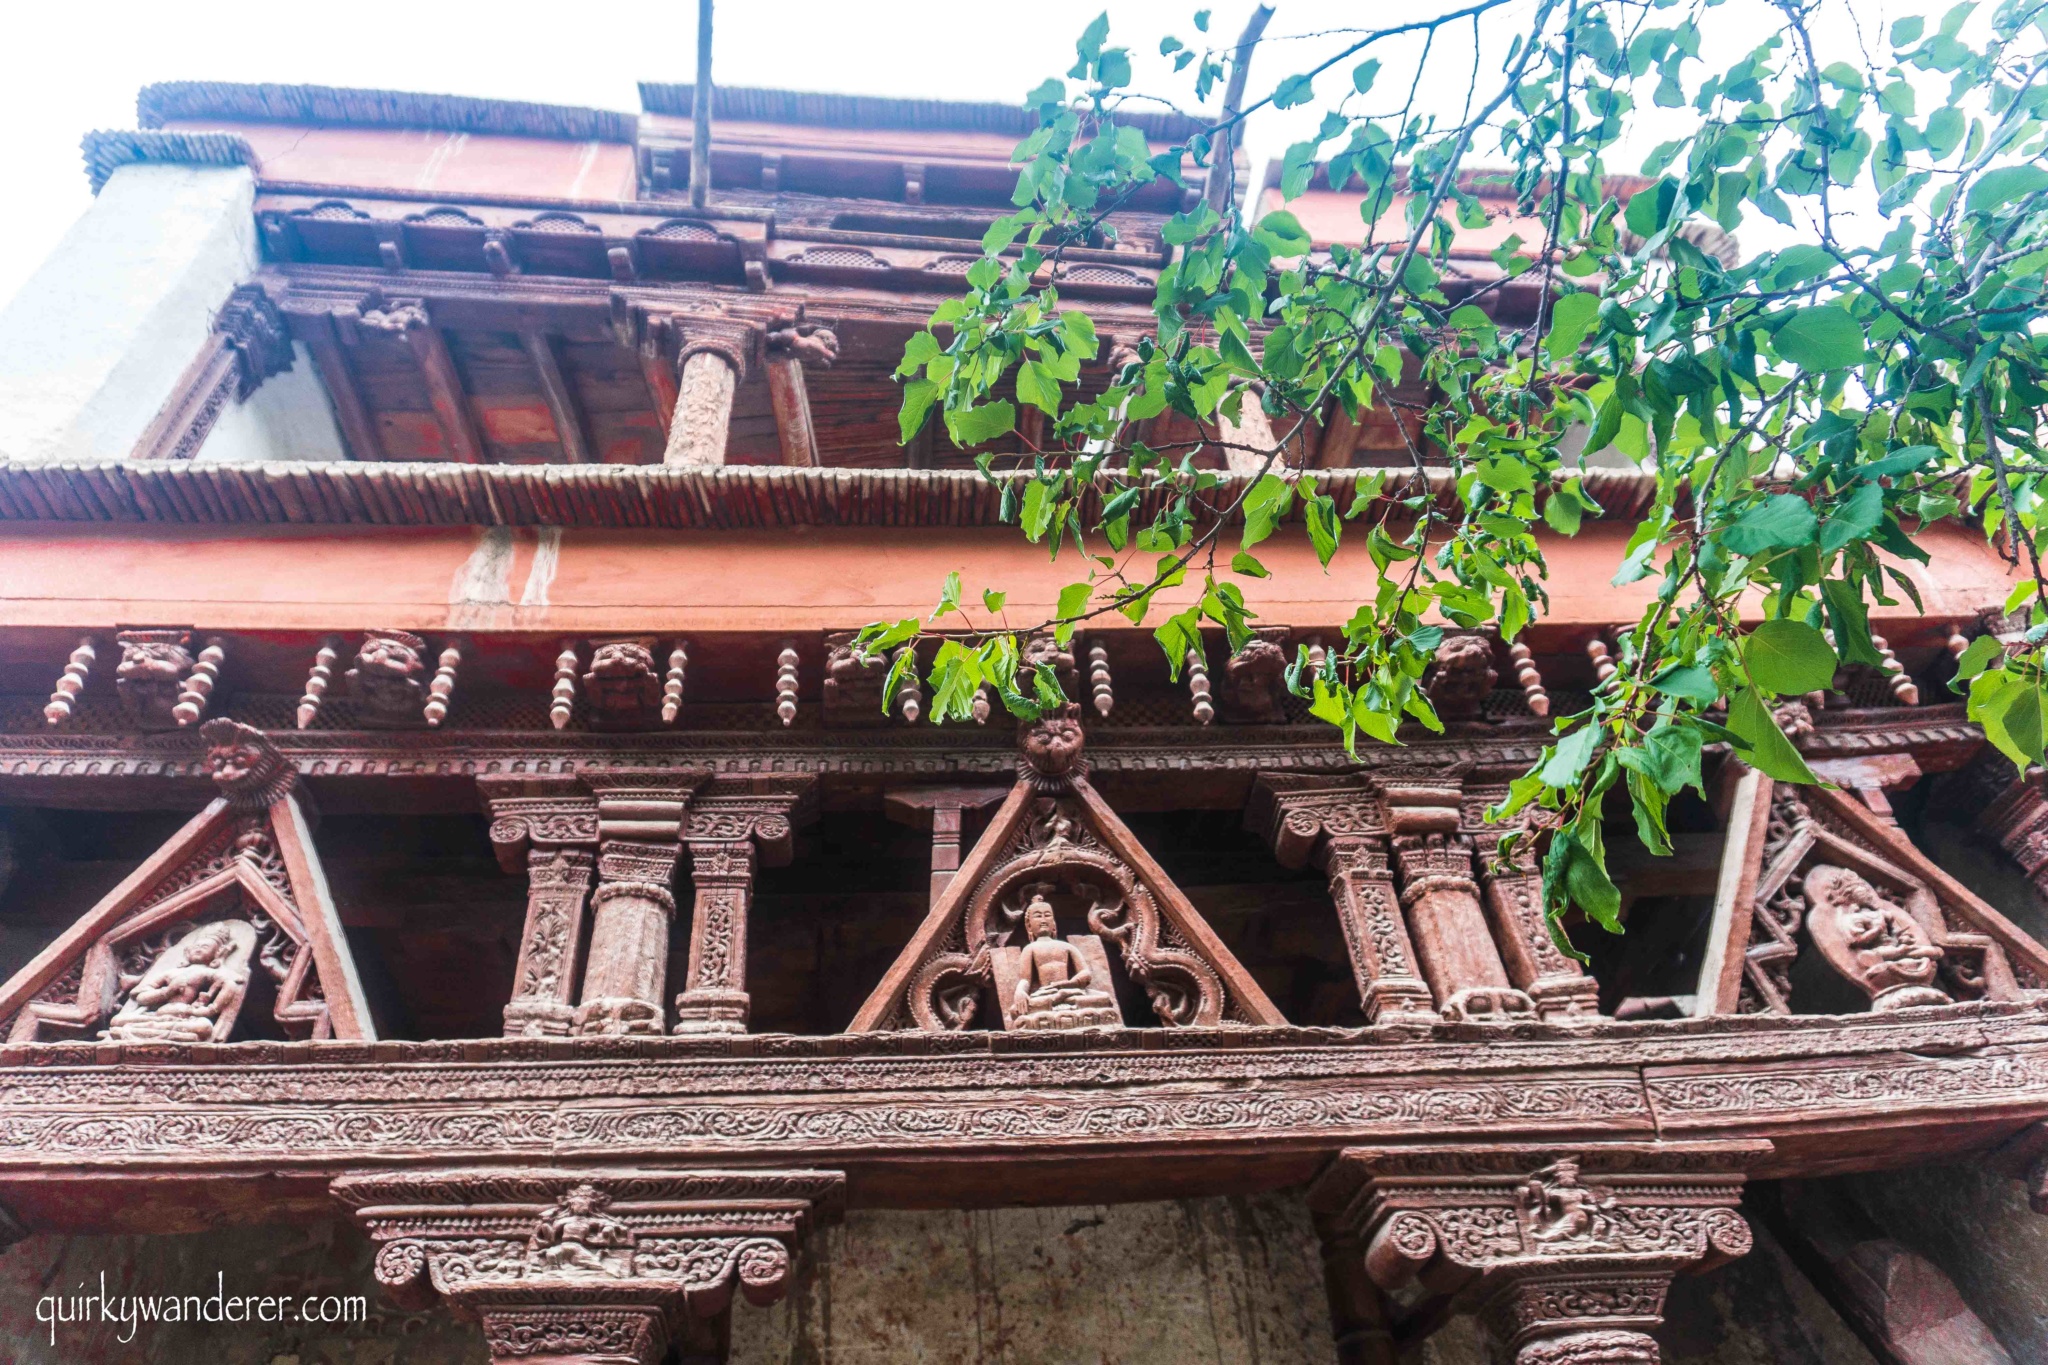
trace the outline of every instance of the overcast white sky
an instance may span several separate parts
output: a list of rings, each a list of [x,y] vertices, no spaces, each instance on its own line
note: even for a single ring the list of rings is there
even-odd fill
[[[77,143],[88,129],[133,127],[135,91],[154,80],[204,79],[360,86],[637,109],[637,80],[690,80],[694,72],[695,6],[687,0],[645,5],[409,0],[401,4],[283,5],[242,0],[71,0],[15,10],[0,57],[0,128],[5,128],[7,211],[0,214],[0,300],[7,299],[90,201]],[[1106,0],[1042,0],[933,5],[812,0],[721,0],[715,68],[720,83],[892,95],[1010,101],[1072,63],[1073,41]],[[1162,32],[1195,40],[1189,0],[1109,0],[1118,39],[1134,48],[1141,87],[1188,93],[1184,82],[1167,82],[1156,48]],[[1385,24],[1458,8],[1459,0],[1421,0],[1400,12],[1338,0],[1281,0],[1268,36],[1286,37],[1344,25]],[[1247,141],[1255,169],[1302,133],[1299,112],[1255,121]],[[1288,56],[1324,46],[1305,40],[1263,48],[1251,82],[1256,93],[1294,68]],[[1235,38],[1252,6],[1239,0],[1216,0],[1209,38],[1221,44]],[[1865,18],[1937,8],[1937,0],[1846,0]],[[1391,61],[1379,89],[1392,89],[1397,73]],[[1453,37],[1437,51],[1471,48]],[[1722,35],[1747,45],[1762,34]]]

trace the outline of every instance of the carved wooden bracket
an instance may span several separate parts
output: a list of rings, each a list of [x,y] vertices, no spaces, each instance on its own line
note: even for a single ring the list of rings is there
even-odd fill
[[[1731,1141],[1690,1144],[1616,1143],[1566,1152],[1503,1145],[1453,1148],[1346,1149],[1311,1189],[1310,1202],[1326,1223],[1364,1244],[1366,1272],[1381,1288],[1396,1291],[1419,1279],[1452,1311],[1478,1312],[1486,1322],[1503,1365],[1655,1365],[1660,1355],[1649,1332],[1660,1323],[1664,1296],[1674,1273],[1708,1268],[1749,1251],[1752,1233],[1736,1208],[1747,1168],[1771,1150],[1766,1142]]]
[[[441,1297],[460,1315],[481,1324],[495,1362],[545,1360],[599,1365],[657,1365],[688,1317],[710,1318],[726,1310],[735,1293],[761,1307],[782,1298],[810,1227],[837,1219],[843,1203],[844,1176],[834,1171],[672,1171],[468,1170],[343,1175],[331,1187],[378,1245],[374,1273],[396,1301],[416,1308]]]
[[[260,285],[248,284],[235,287],[215,318],[214,326],[200,352],[177,381],[171,395],[134,447],[134,459],[188,459],[197,454],[230,401],[244,401],[268,378],[292,367],[293,349],[286,321]]]

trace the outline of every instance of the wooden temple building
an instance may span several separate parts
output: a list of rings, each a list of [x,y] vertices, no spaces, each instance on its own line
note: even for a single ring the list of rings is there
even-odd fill
[[[370,1295],[368,1327],[267,1329],[263,1362],[1170,1361],[1589,1364],[2048,1360],[2024,1274],[2048,1249],[2015,1210],[2048,1196],[2048,799],[1986,746],[1947,684],[1968,640],[2001,630],[2010,573],[1973,526],[1928,527],[1917,608],[1874,608],[1887,667],[1847,669],[1789,719],[1825,789],[1792,789],[1710,754],[1706,795],[1673,805],[1674,858],[1650,859],[1615,825],[1627,934],[1572,923],[1584,968],[1546,937],[1536,873],[1482,816],[1600,676],[1648,589],[1609,582],[1647,483],[1625,466],[1587,474],[1608,518],[1550,546],[1552,611],[1517,642],[1472,635],[1428,682],[1448,729],[1348,755],[1279,683],[1280,661],[1337,634],[1363,591],[1357,566],[1326,575],[1298,530],[1270,542],[1257,641],[1233,657],[1218,634],[1179,682],[1123,619],[1037,649],[1063,676],[1079,718],[935,725],[846,643],[868,621],[928,613],[948,572],[1007,590],[1011,620],[1043,620],[1072,572],[1000,522],[1001,492],[935,427],[900,443],[895,363],[1008,204],[1025,113],[1009,107],[722,88],[714,101],[708,206],[692,208],[690,88],[646,84],[638,114],[339,88],[173,83],[142,91],[136,129],[86,139],[96,204],[0,317],[0,1220],[0,1331],[21,1361],[244,1360],[239,1335],[43,1333],[32,1301],[108,1265],[179,1265],[279,1283],[262,1237],[324,1238],[289,1274]],[[1065,256],[1058,284],[1112,338],[1144,329],[1180,188],[1162,183]],[[1423,392],[1401,388],[1383,409],[1306,432],[1314,480],[1407,459]],[[1315,187],[1303,221],[1357,226],[1356,200]],[[1155,144],[1192,130],[1156,115]]]

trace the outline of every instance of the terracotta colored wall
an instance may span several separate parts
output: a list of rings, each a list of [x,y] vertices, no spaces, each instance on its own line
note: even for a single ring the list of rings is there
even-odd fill
[[[168,122],[167,129],[227,131],[246,138],[260,159],[260,175],[267,180],[382,188],[458,195],[467,192],[513,194],[550,198],[614,200],[635,198],[635,151],[631,145],[428,130],[359,128],[312,128],[283,124],[211,120]]]
[[[796,528],[789,531],[700,533],[493,528],[269,528],[227,535],[209,529],[42,526],[10,528],[0,539],[0,627],[86,626],[172,619],[214,629],[357,629],[370,625],[426,629],[643,632],[851,628],[875,619],[929,614],[946,573],[960,569],[970,601],[986,586],[1008,589],[1010,619],[1027,623],[1051,614],[1060,587],[1081,575],[1071,552],[1055,563],[1011,529]],[[1923,593],[1924,613],[1908,602],[1872,610],[1872,622],[1900,645],[1940,639],[1947,625],[2003,600],[2010,580],[2005,567],[1973,531],[1942,525],[1919,536],[1934,564],[1905,566]],[[1259,548],[1274,577],[1249,593],[1263,621],[1300,627],[1339,625],[1371,590],[1369,559],[1342,555],[1326,575],[1297,531]],[[1551,545],[1550,628],[1611,625],[1632,620],[1649,600],[1654,579],[1616,589],[1610,583],[1627,528],[1601,525]],[[1199,591],[1198,577],[1164,598],[1177,608]],[[1104,625],[1129,628],[1114,615]]]

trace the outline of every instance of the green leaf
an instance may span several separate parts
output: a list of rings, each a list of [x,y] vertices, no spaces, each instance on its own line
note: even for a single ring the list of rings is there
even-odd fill
[[[1852,542],[1869,536],[1883,520],[1883,489],[1876,482],[1862,482],[1855,485],[1853,492],[1839,504],[1821,528],[1819,547],[1824,555],[1841,549]]]
[[[1890,40],[1893,46],[1899,48],[1907,47],[1917,42],[1924,30],[1924,18],[1917,16],[1910,16],[1896,20],[1891,29]]]
[[[1272,97],[1274,108],[1285,109],[1308,103],[1313,97],[1313,78],[1308,75],[1297,74],[1288,76],[1279,83]]]
[[[1994,635],[1982,635],[1971,641],[1957,661],[1955,678],[1951,682],[1952,690],[1962,691],[1961,684],[1977,677],[1996,659],[2002,658],[2004,652],[2002,644]]]
[[[1092,584],[1085,582],[1076,582],[1063,587],[1058,595],[1055,613],[1055,636],[1058,643],[1063,646],[1070,641],[1076,628],[1077,620],[1087,608],[1092,594]]]
[[[1006,593],[990,590],[985,590],[983,595],[985,608],[992,614],[1000,614],[1005,609],[1006,601]]]
[[[1742,641],[1741,658],[1751,681],[1759,688],[1778,695],[1801,695],[1830,688],[1840,661],[1820,630],[1799,620],[1779,619],[1763,622]]]
[[[957,446],[967,447],[983,444],[1014,429],[1016,413],[1014,405],[1005,399],[963,411],[948,411],[945,416],[949,432]]]
[[[1479,482],[1500,492],[1511,493],[1529,491],[1533,486],[1533,480],[1528,466],[1517,459],[1502,457],[1480,461],[1475,473]]]
[[[1355,91],[1360,94],[1369,93],[1382,64],[1377,58],[1367,60],[1355,68],[1352,74]]]
[[[1230,566],[1232,572],[1261,579],[1270,577],[1270,573],[1260,561],[1246,552],[1240,551],[1233,555]]]
[[[1774,494],[1750,508],[1722,533],[1722,541],[1731,552],[1752,557],[1770,550],[1799,548],[1814,542],[1817,519],[1810,505],[1795,494]]]
[[[1667,695],[1708,705],[1718,699],[1720,692],[1709,669],[1696,665],[1678,665],[1663,671],[1651,680],[1650,687]]]
[[[1298,256],[1309,251],[1312,245],[1312,238],[1293,213],[1283,209],[1274,211],[1261,217],[1253,229],[1254,239],[1264,246],[1276,257]]]
[[[1844,309],[1831,306],[1814,306],[1797,310],[1774,332],[1773,341],[1779,354],[1792,363],[1810,371],[1819,372],[1849,367],[1860,363],[1865,358],[1867,341],[1862,325]]]
[[[1557,300],[1552,309],[1550,331],[1544,342],[1546,356],[1555,364],[1577,353],[1598,315],[1600,296],[1590,292],[1568,294]]]
[[[1992,214],[2019,199],[2048,187],[2048,169],[2032,164],[2020,164],[1987,171],[1972,184],[1965,201],[1966,211],[1973,214]]]
[[[925,379],[917,379],[905,385],[903,401],[899,414],[899,424],[901,443],[906,445],[916,437],[924,425],[930,410],[940,391],[940,385]]]
[[[1744,762],[1775,780],[1815,786],[1819,781],[1792,743],[1784,734],[1766,704],[1754,689],[1743,688],[1730,701],[1727,729],[1747,744],[1740,756]]]
[[[1579,908],[1609,933],[1622,933],[1620,917],[1620,894],[1599,856],[1583,842],[1576,832],[1567,830],[1553,835],[1551,851],[1546,858],[1546,883],[1553,883],[1551,868],[1556,870],[1555,884],[1564,901]],[[1553,936],[1561,936],[1561,930],[1553,927]]]
[[[1309,536],[1318,559],[1326,570],[1336,550],[1342,529],[1334,498],[1320,495],[1311,495],[1304,501],[1304,512]]]
[[[1973,684],[1970,714],[1983,727],[1987,739],[2022,770],[2044,762],[2043,739],[2048,727],[2048,717],[2043,714],[2048,701],[2040,684],[2034,679],[1987,673],[1979,676],[1978,684],[1994,679],[2002,679],[2004,685],[1994,691],[1986,704],[1980,708],[1977,703],[1978,685]]]
[[[1017,367],[1016,388],[1018,398],[1050,415],[1057,415],[1060,396],[1059,386],[1041,362],[1025,361]]]
[[[1598,725],[1588,724],[1557,741],[1549,757],[1538,772],[1542,780],[1552,787],[1567,788],[1573,786],[1590,761],[1597,747],[1601,731]]]

